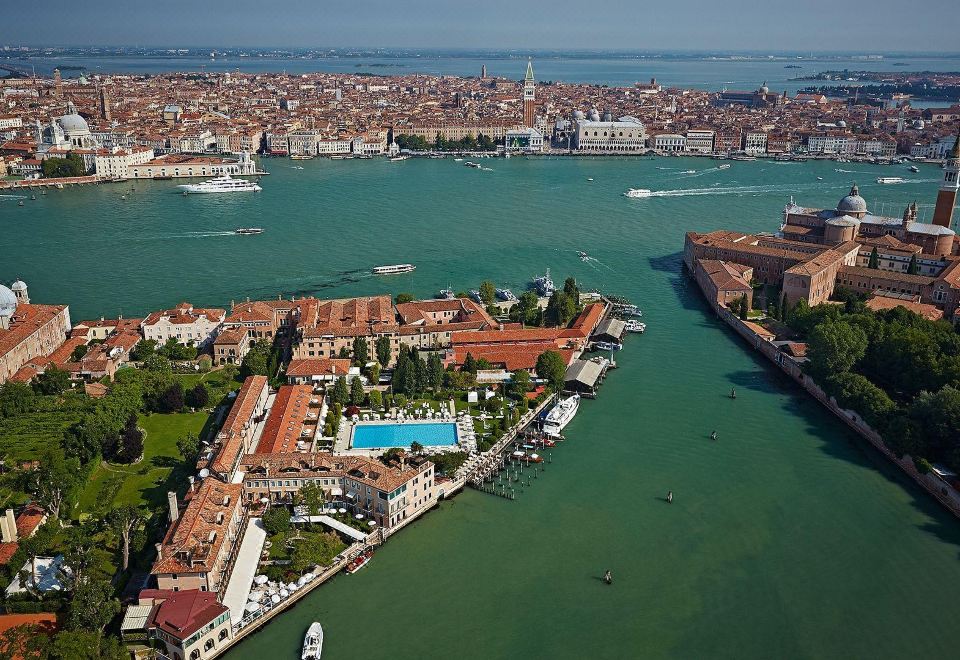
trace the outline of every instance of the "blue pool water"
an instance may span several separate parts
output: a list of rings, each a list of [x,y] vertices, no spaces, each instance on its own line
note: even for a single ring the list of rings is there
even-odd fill
[[[419,424],[415,423],[395,424],[380,424],[360,425],[354,428],[351,444],[351,448],[362,449],[399,447],[409,448],[413,442],[418,442],[425,447],[436,446],[451,446],[457,444],[457,435],[455,423],[431,423]]]

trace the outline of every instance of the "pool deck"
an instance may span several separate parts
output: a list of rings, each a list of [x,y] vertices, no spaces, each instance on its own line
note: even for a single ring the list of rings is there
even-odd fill
[[[401,423],[394,419],[386,419],[354,422],[347,420],[342,421],[333,448],[333,454],[364,456],[374,458],[381,456],[388,448],[355,448],[351,446],[353,432],[356,427],[365,426],[381,426],[389,424],[417,425],[428,424],[456,424],[457,444],[447,445],[428,446],[424,449],[437,452],[454,451],[465,451],[465,444],[470,444],[472,431],[472,421],[469,431],[463,425],[462,418],[457,418],[451,404],[450,409],[453,414],[451,419],[436,418],[430,419],[405,418]]]

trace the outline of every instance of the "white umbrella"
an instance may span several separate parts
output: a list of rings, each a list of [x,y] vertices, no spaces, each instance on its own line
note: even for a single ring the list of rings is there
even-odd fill
[[[262,592],[256,591],[252,591],[248,596],[248,600],[252,602],[257,602],[261,600],[263,596]]]
[[[245,610],[249,613],[257,612],[261,607],[258,603],[254,602],[250,602],[246,604]]]
[[[355,518],[358,519],[362,520],[364,517],[364,515],[362,514],[357,514],[356,513]]]
[[[280,590],[279,595],[281,599],[286,599],[289,595],[289,593],[285,588]]]
[[[290,591],[294,591],[297,587],[296,583],[291,582],[286,585],[287,590]]]
[[[338,511],[340,514],[344,514],[348,511],[344,508],[339,508]]]
[[[280,596],[276,595],[272,595],[274,596],[271,596],[271,602],[274,604],[278,604],[281,600]]]
[[[371,527],[376,525],[377,524],[375,520],[371,520],[367,522]]]
[[[297,581],[297,586],[303,586],[307,581],[308,583],[308,579],[306,575],[302,575]]]
[[[254,582],[259,585],[262,585],[268,582],[269,578],[265,575],[258,575],[254,578]]]

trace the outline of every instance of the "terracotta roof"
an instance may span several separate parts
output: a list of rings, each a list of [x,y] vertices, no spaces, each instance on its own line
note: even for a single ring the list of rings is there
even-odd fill
[[[241,460],[245,475],[245,482],[266,478],[267,472],[272,477],[284,475],[300,477],[341,477],[346,476],[385,492],[391,492],[406,483],[433,463],[427,461],[418,468],[409,467],[402,468],[385,466],[380,461],[362,456],[335,456],[329,453],[283,453],[247,455]]]
[[[298,440],[311,440],[318,421],[319,408],[310,408],[310,402],[313,397],[313,385],[284,385],[278,390],[265,425],[260,437],[255,453],[276,453],[296,451]],[[304,436],[304,432],[309,432],[309,436]],[[312,414],[312,418],[307,417]]]
[[[944,315],[943,311],[931,304],[922,303],[883,296],[878,295],[871,298],[865,303],[868,308],[874,311],[893,309],[898,307],[902,307],[919,315],[929,320],[934,321],[942,319]]]
[[[158,628],[180,640],[184,640],[213,621],[222,614],[228,611],[227,607],[218,602],[216,592],[193,589],[172,593],[155,607],[150,616],[149,625]]]
[[[288,377],[297,377],[324,376],[329,375],[333,376],[346,375],[349,371],[351,364],[351,360],[347,359],[313,358],[306,359],[292,359],[289,364],[285,372]]]
[[[245,327],[232,327],[224,330],[218,335],[214,342],[214,345],[236,345],[241,343],[246,338],[250,331]]]
[[[67,306],[60,305],[18,304],[11,320],[9,329],[0,331],[0,356],[4,355],[31,336],[35,332],[57,317]]]
[[[255,411],[257,402],[268,387],[268,379],[264,376],[254,375],[246,378],[217,437],[221,444],[211,464],[211,469],[219,474],[224,475],[231,473],[239,455],[244,451],[243,443],[244,427],[251,419]]]

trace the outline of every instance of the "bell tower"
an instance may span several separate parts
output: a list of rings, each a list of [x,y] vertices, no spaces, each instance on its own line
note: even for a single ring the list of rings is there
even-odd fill
[[[522,98],[523,102],[523,123],[525,127],[530,128],[534,127],[535,115],[535,83],[532,65],[532,61],[528,59],[528,64],[524,81]]]
[[[960,188],[960,180],[958,176],[960,172],[960,134],[958,134],[953,148],[945,163],[944,176],[938,192],[932,223],[949,228],[951,226],[954,208]]]

